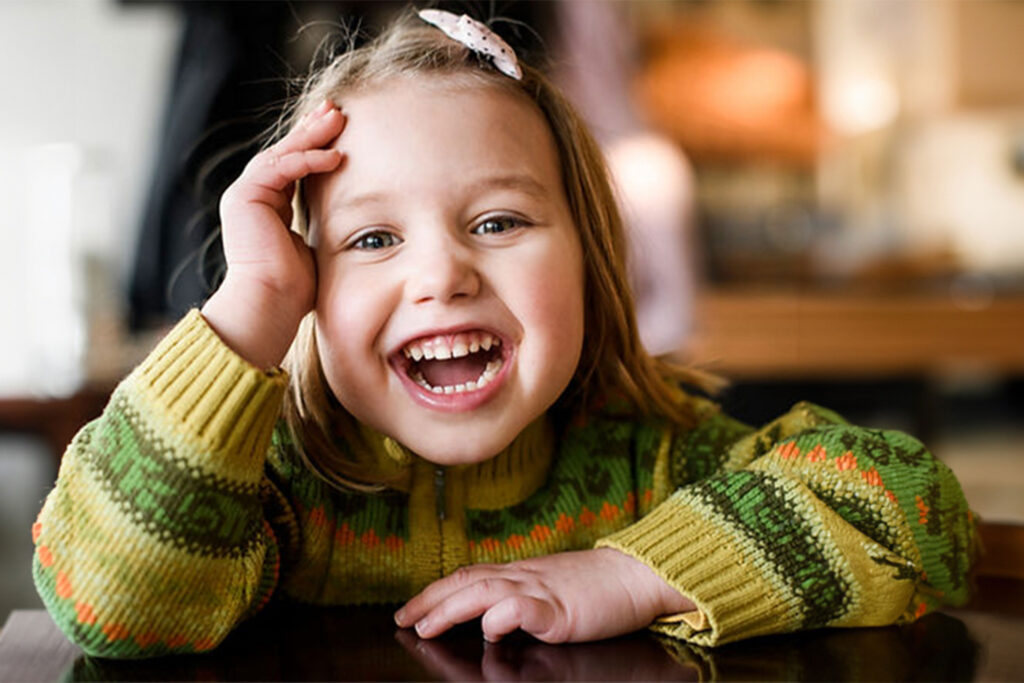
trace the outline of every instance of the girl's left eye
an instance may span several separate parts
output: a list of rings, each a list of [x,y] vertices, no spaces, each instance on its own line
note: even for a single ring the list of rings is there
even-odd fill
[[[471,232],[476,235],[495,234],[507,232],[527,225],[526,221],[514,216],[496,216],[484,220],[475,227]]]

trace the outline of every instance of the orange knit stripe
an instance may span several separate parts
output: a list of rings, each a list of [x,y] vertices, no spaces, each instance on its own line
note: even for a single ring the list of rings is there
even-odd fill
[[[883,482],[880,474],[875,467],[871,467],[871,469],[861,472],[861,475],[865,482],[871,485],[878,486],[882,486]]]
[[[117,623],[109,623],[102,626],[101,627],[102,632],[106,635],[109,642],[114,642],[125,639],[129,637],[129,631],[124,625]]]
[[[367,548],[372,549],[377,547],[380,543],[380,539],[375,530],[371,528],[363,534],[360,538],[361,543]]]
[[[840,471],[845,471],[857,469],[857,459],[851,450],[845,453],[834,461],[836,468]]]
[[[340,545],[348,545],[356,541],[356,533],[351,529],[347,523],[343,523],[335,532],[335,536],[336,542]]]
[[[182,647],[188,643],[188,639],[184,636],[179,634],[170,637],[165,640],[167,647],[171,649],[176,649]]]
[[[780,457],[784,459],[793,459],[799,457],[801,453],[799,447],[796,446],[795,442],[791,441],[783,444],[777,448],[777,452]]]
[[[928,521],[928,513],[930,512],[930,508],[919,495],[915,496],[916,503],[919,513],[919,523],[922,525],[927,525]]]
[[[208,638],[205,638],[194,641],[193,646],[194,649],[199,652],[211,650],[218,644],[213,640]]]
[[[635,494],[632,491],[626,495],[626,501],[623,505],[623,510],[628,514],[632,515],[636,511],[637,507],[637,498]]]
[[[827,451],[820,443],[809,450],[806,456],[807,460],[812,463],[825,461],[827,457]]]
[[[77,621],[85,625],[94,625],[98,621],[91,605],[78,601],[74,606],[77,616]]]
[[[55,589],[57,596],[63,599],[69,599],[72,594],[72,586],[69,578],[66,573],[62,571],[58,571],[56,576]]]
[[[98,619],[93,606],[77,599],[73,605],[76,615],[76,620],[83,625],[96,626]],[[100,624],[100,629],[106,636],[110,643],[131,638],[131,633],[127,627],[119,623]],[[58,570],[55,581],[55,593],[61,600],[71,600],[73,595],[72,583],[66,573]],[[132,638],[139,647],[144,649],[160,641],[159,637],[154,632],[148,632]],[[37,550],[44,567],[51,568],[55,561],[51,553],[46,546],[38,546]],[[164,641],[169,648],[176,649],[188,644],[188,638],[181,635],[173,635]],[[200,639],[191,644],[194,651],[203,651],[212,649],[217,644],[209,639]]]
[[[399,552],[404,548],[405,540],[401,537],[393,534],[382,539],[373,528],[358,535],[347,522],[343,522],[333,532],[335,543],[342,546],[349,545],[358,541],[367,549],[373,550],[383,544],[386,549],[393,552]],[[310,524],[317,527],[335,527],[336,521],[329,518],[322,506],[318,506],[309,511],[307,518]]]
[[[153,630],[139,635],[133,638],[140,649],[145,649],[154,644],[160,641],[160,638]]]
[[[584,506],[576,519],[562,512],[554,524],[554,529],[547,525],[536,524],[529,534],[529,538],[536,543],[545,543],[557,534],[569,535],[575,530],[577,523],[584,527],[589,527],[599,518],[612,523],[623,513],[632,514],[636,508],[636,494],[630,490],[621,506],[605,501],[598,516]],[[483,552],[491,554],[497,553],[503,544],[518,552],[527,538],[519,534],[512,534],[503,540],[488,537],[481,540],[479,545]],[[469,540],[470,552],[476,549],[477,543]],[[649,488],[643,495],[647,500],[652,493]]]
[[[318,506],[311,510],[308,516],[309,522],[313,525],[319,527],[325,526],[327,523],[327,517],[324,509],[322,506]]]
[[[280,576],[280,551],[275,554],[275,561],[272,569],[273,575],[273,585],[276,586]],[[255,611],[259,611],[270,601],[273,590],[266,592],[261,598],[260,602],[256,607]],[[266,535],[272,538],[276,539],[273,529],[267,520],[264,518],[263,523]]]
[[[849,450],[834,461],[837,471],[848,471],[857,469],[857,457]],[[859,472],[861,477],[867,484],[884,488],[884,482],[880,474],[873,465],[869,470]],[[809,462],[815,463],[825,461],[827,453],[822,445],[818,444],[807,453],[806,457]],[[892,491],[885,489],[883,494],[894,503],[898,503],[896,496]],[[926,518],[922,517],[922,524],[926,524]]]
[[[600,515],[604,520],[611,522],[615,520],[619,516],[620,512],[619,506],[610,504],[606,500],[603,504]]]

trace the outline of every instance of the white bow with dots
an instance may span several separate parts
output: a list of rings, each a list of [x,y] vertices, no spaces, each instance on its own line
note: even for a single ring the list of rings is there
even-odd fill
[[[522,72],[515,54],[511,47],[501,38],[484,24],[464,14],[459,16],[445,10],[425,9],[418,12],[420,18],[443,31],[447,35],[475,52],[489,56],[497,69],[504,74],[517,80],[522,79]]]

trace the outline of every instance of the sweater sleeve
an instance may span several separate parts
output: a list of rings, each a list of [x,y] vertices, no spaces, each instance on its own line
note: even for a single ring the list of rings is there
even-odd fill
[[[968,597],[967,573],[976,549],[974,522],[953,473],[914,439],[902,433],[851,426],[833,412],[803,402],[783,416],[756,431],[720,414],[704,420],[696,429],[675,439],[668,457],[668,476],[676,490],[639,522],[598,542],[640,559],[696,604],[699,610],[657,621],[654,630],[710,647],[754,636],[813,628],[887,625],[913,619],[942,604],[962,604]]]
[[[35,547],[33,574],[37,589],[52,617],[70,639],[91,655],[124,658],[209,650],[219,644],[238,622],[259,608],[272,592],[277,579],[278,553],[274,533],[264,517],[264,503],[278,503],[264,473],[264,462],[283,395],[286,378],[279,372],[265,373],[250,366],[226,347],[195,310],[171,331],[150,356],[117,387],[103,415],[80,430],[65,452],[56,485],[47,498],[32,530]]]

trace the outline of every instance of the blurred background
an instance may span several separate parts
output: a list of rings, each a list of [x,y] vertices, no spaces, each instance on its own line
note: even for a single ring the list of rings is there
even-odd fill
[[[858,423],[913,431],[956,471],[974,508],[989,521],[1024,521],[1024,80],[1024,0],[636,0],[559,2],[441,2],[447,9],[509,19],[494,26],[529,62],[544,66],[576,102],[605,150],[630,232],[630,263],[644,341],[650,350],[725,376],[733,382],[721,397],[728,410],[751,422],[765,421],[803,398],[831,406]],[[113,386],[183,312],[200,303],[218,279],[215,201],[237,174],[321,44],[355,21],[370,31],[403,5],[384,2],[154,2],[119,0],[0,0],[0,321],[0,624],[11,609],[39,606],[29,576],[31,522],[56,475],[61,450],[82,423],[99,413]]]

